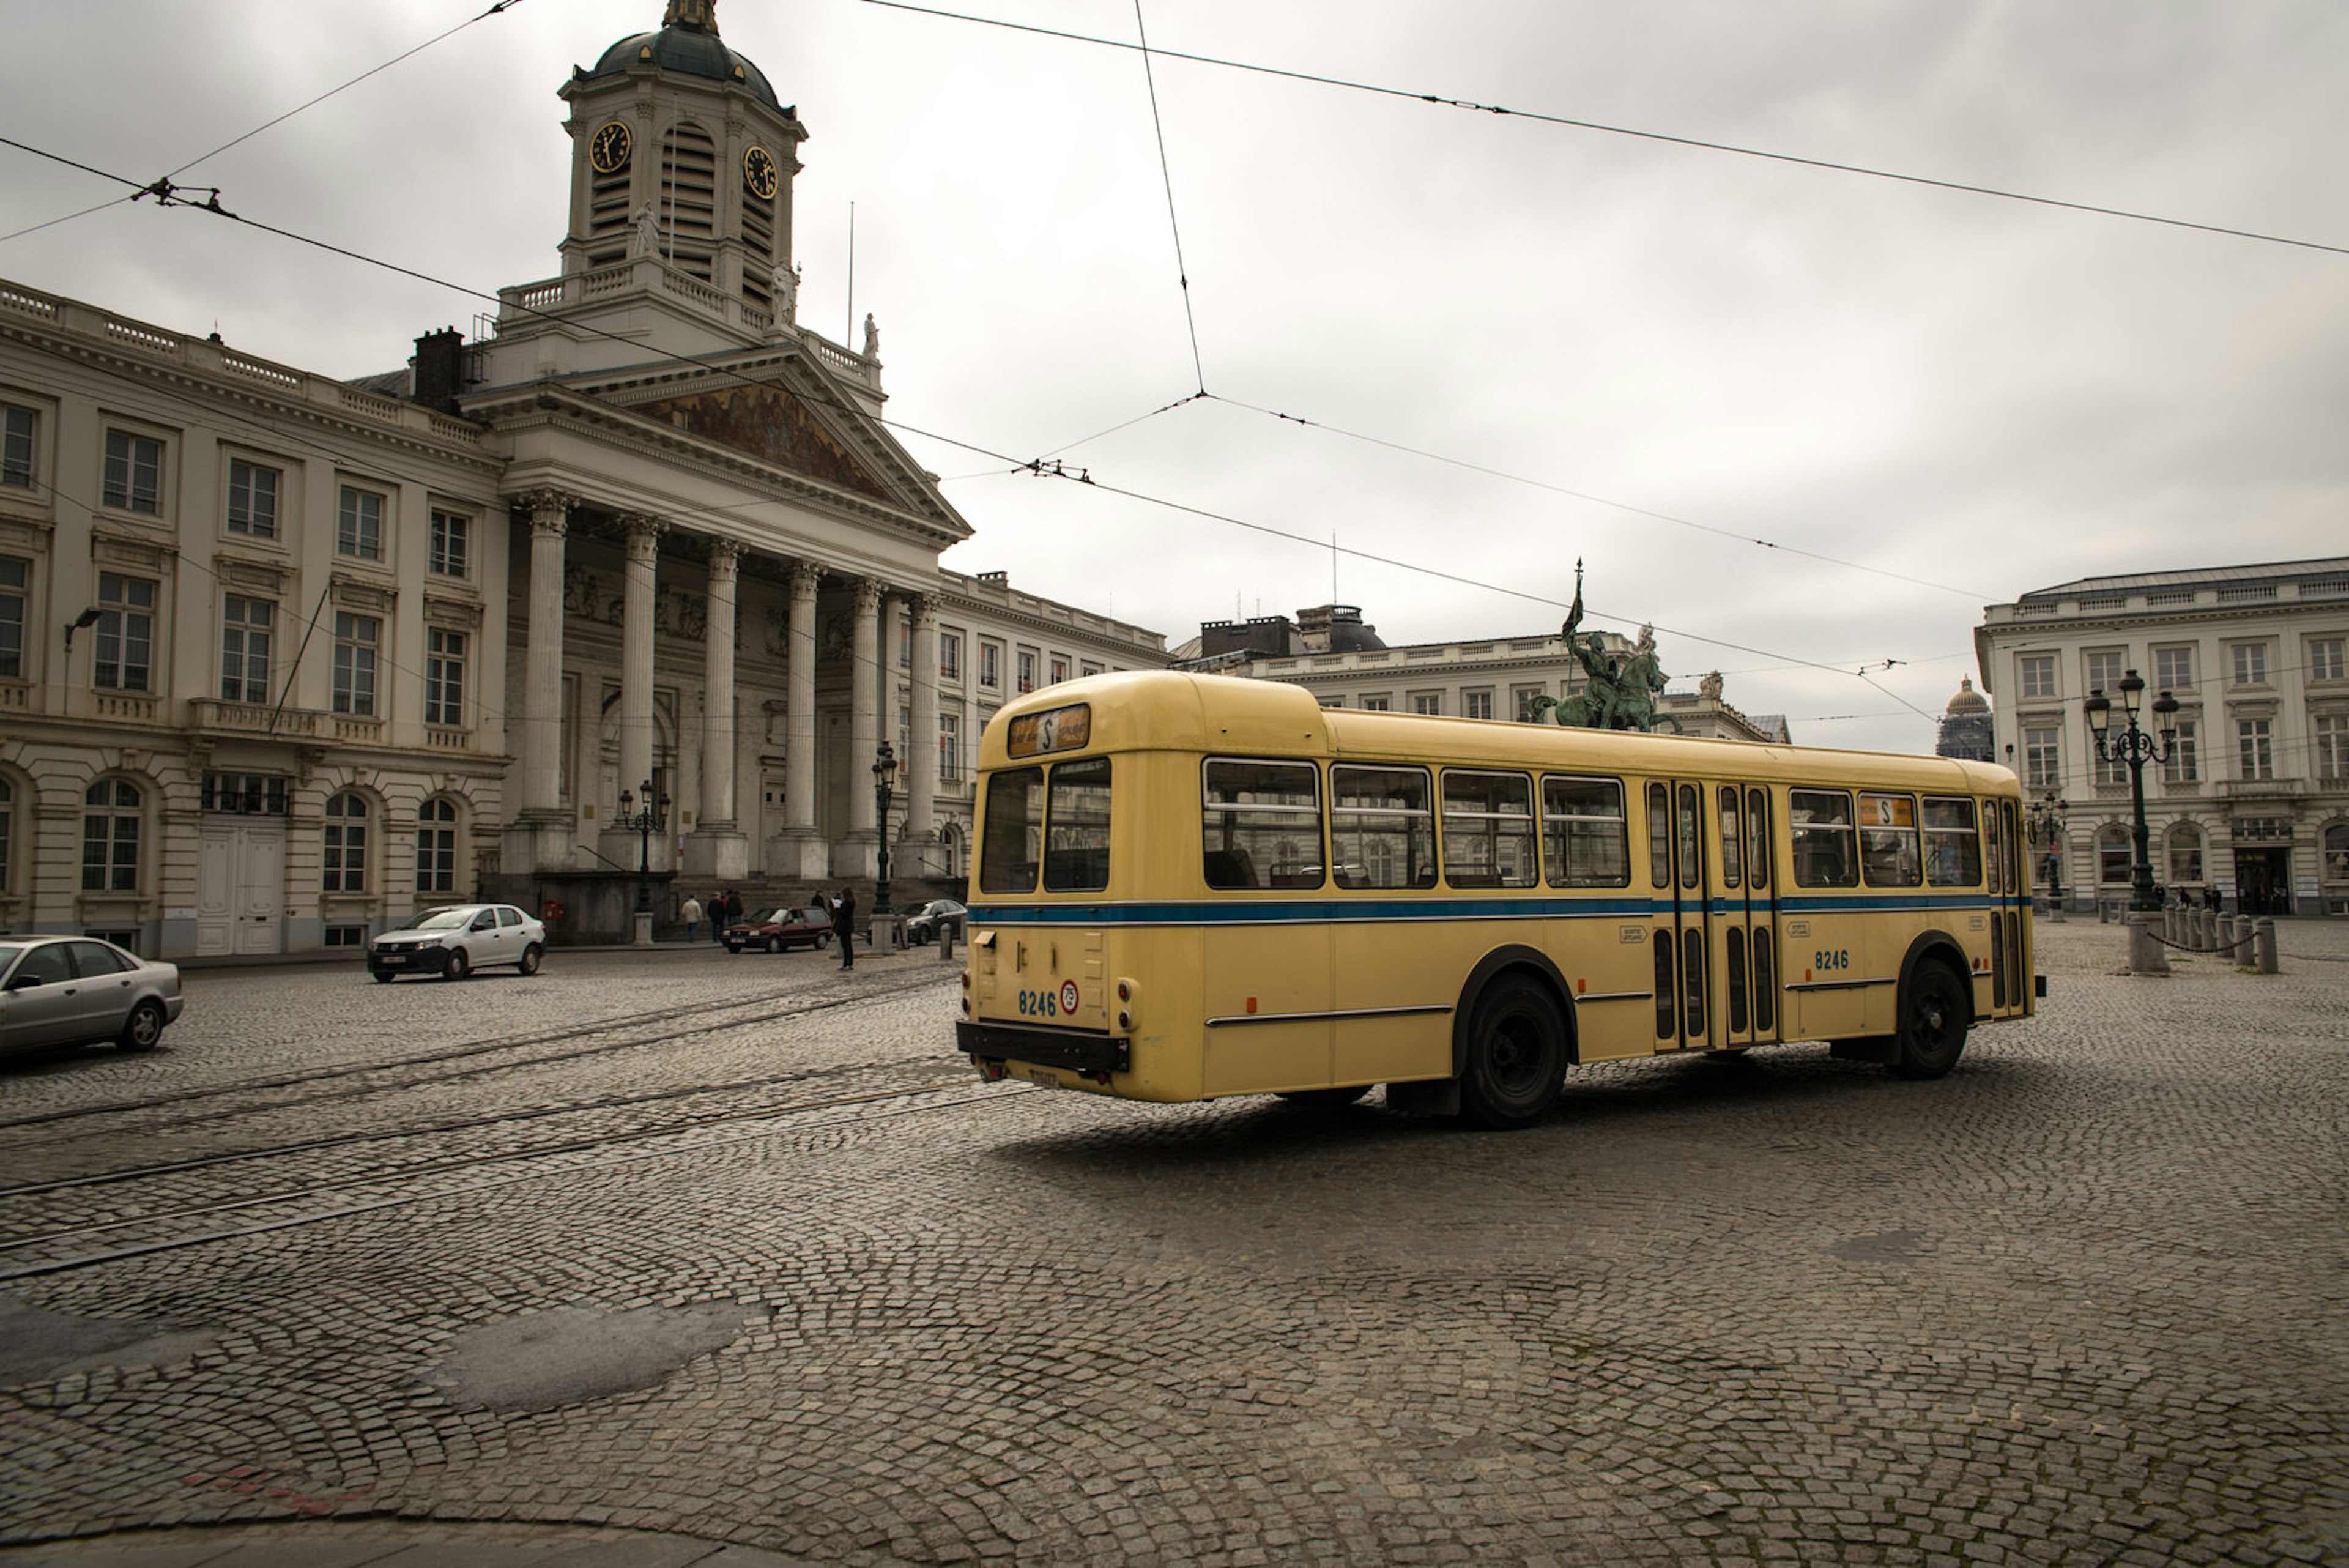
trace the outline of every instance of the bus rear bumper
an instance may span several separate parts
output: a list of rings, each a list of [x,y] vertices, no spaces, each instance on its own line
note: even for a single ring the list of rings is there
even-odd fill
[[[1131,1071],[1131,1046],[1127,1039],[1102,1033],[968,1021],[957,1021],[957,1050],[973,1057],[1021,1062],[1096,1075]]]

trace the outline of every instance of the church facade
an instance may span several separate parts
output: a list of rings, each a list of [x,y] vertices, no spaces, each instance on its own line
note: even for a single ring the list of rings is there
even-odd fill
[[[502,290],[493,330],[470,345],[450,329],[424,335],[406,372],[342,382],[32,288],[0,286],[0,929],[98,931],[157,957],[265,955],[356,945],[418,907],[481,895],[564,910],[564,937],[622,935],[640,881],[657,880],[662,903],[747,883],[774,892],[874,876],[885,830],[897,875],[957,876],[969,823],[968,757],[994,705],[1029,686],[1093,670],[1164,663],[1157,634],[939,567],[938,556],[972,532],[886,427],[877,328],[851,348],[797,324],[790,193],[806,130],[754,65],[722,44],[706,0],[672,0],[661,28],[618,41],[562,87],[574,156],[559,275]]]

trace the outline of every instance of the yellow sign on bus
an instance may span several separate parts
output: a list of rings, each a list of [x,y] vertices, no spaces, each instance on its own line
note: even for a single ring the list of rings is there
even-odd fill
[[[1021,716],[1011,721],[1007,739],[1008,755],[1017,758],[1084,748],[1090,741],[1090,705],[1076,704]]]

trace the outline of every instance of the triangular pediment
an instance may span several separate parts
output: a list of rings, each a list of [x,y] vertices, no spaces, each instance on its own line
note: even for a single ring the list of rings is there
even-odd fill
[[[633,406],[630,411],[836,487],[887,503],[896,498],[822,422],[800,398],[779,381],[740,382]]]

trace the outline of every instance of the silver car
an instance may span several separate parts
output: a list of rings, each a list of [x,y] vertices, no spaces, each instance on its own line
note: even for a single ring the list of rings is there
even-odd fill
[[[123,1051],[142,1052],[154,1048],[165,1025],[180,1017],[183,1004],[179,969],[169,962],[149,961],[98,938],[61,937],[0,937],[0,1053],[110,1039]]]
[[[459,981],[479,968],[512,965],[523,976],[538,972],[546,941],[543,922],[514,906],[504,904],[473,904],[432,908],[413,917],[408,925],[378,935],[368,944],[367,969],[378,981],[387,982],[404,973],[427,973]]]

